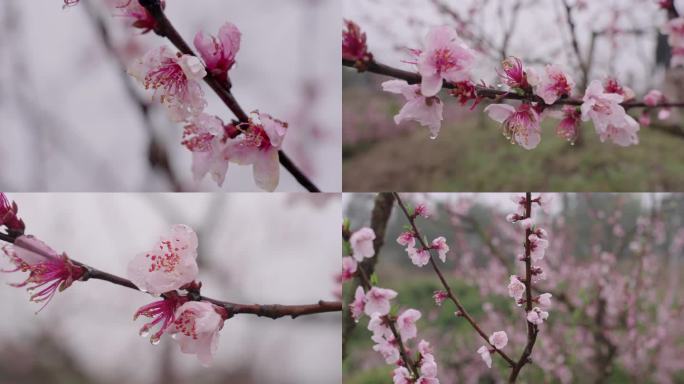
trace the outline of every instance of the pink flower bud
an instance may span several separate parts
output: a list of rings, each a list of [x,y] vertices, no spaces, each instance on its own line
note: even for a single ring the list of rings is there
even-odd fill
[[[491,368],[492,363],[491,354],[488,347],[486,346],[481,346],[477,351],[477,352],[481,357],[483,361],[484,361],[488,368]]]
[[[352,234],[349,241],[352,249],[352,255],[357,261],[361,262],[365,258],[369,258],[375,256],[375,251],[373,245],[373,240],[375,240],[376,236],[372,228],[365,227],[358,230]]]
[[[51,248],[43,242],[35,237],[22,235],[17,237],[13,245],[6,245],[2,249],[16,268],[12,270],[3,270],[3,272],[29,272],[28,278],[23,282],[9,285],[16,287],[27,287],[28,291],[32,292],[30,300],[37,303],[45,303],[39,310],[43,309],[51,300],[57,291],[62,291],[70,287],[73,282],[82,278],[86,271],[84,267],[74,264],[65,254],[59,255]]]
[[[14,202],[10,203],[5,193],[0,192],[0,226],[5,226],[10,234],[23,234],[25,229],[25,225],[23,221],[17,216],[18,212],[18,205]]]
[[[359,26],[351,20],[344,20],[345,25],[345,29],[342,34],[342,59],[354,61],[362,65],[372,59],[372,55],[368,51],[365,32],[362,32]]]
[[[365,293],[362,287],[358,286],[355,292],[355,296],[353,302],[349,305],[352,318],[357,322],[358,322],[360,318],[363,314],[365,309]]]
[[[513,298],[517,301],[521,299],[526,289],[525,285],[514,275],[510,275],[510,282],[508,288],[509,296]]]
[[[357,270],[357,263],[351,256],[343,257],[342,264],[342,281],[346,281],[351,279],[354,275]]]
[[[194,44],[200,55],[204,61],[209,72],[222,83],[228,84],[228,71],[232,68],[235,63],[235,59],[240,47],[241,33],[239,29],[232,23],[225,23],[219,30],[218,37],[211,36],[207,36],[201,31],[197,33],[194,39]]]
[[[448,294],[447,292],[442,290],[439,290],[434,292],[433,297],[437,306],[441,306],[444,301],[448,298]]]
[[[446,261],[446,255],[449,251],[450,250],[448,244],[447,246],[446,239],[442,236],[440,236],[432,241],[432,249],[434,249],[438,251],[438,255],[441,261],[444,262]]]
[[[492,346],[497,349],[500,350],[506,346],[508,341],[508,337],[505,331],[499,331],[494,333],[489,337],[489,341]]]

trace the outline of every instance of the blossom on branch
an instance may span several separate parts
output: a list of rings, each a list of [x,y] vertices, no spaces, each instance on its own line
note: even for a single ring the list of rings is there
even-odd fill
[[[143,325],[139,332],[142,337],[150,336],[150,342],[154,345],[159,343],[163,334],[172,326],[175,320],[175,312],[181,301],[177,294],[168,295],[161,300],[140,307],[134,314],[134,322],[140,316],[151,318],[153,320]],[[151,329],[158,325],[158,330],[151,334]]]
[[[216,306],[210,303],[202,301],[188,301],[177,309],[175,315],[175,320],[168,332],[172,334],[172,338],[178,343],[183,353],[190,354],[196,354],[198,359],[202,365],[209,366],[218,347],[219,333],[223,326],[224,322],[224,318],[216,311]]]
[[[157,25],[156,19],[148,12],[146,8],[142,6],[138,0],[116,0],[114,7],[120,11],[120,16],[122,16],[130,21],[130,25],[135,28],[141,29],[143,34],[155,29]],[[165,9],[166,4],[164,0],[160,0],[161,9]]]
[[[60,255],[42,241],[30,235],[21,235],[15,240],[13,245],[7,245],[2,248],[3,253],[7,256],[14,265],[15,269],[1,271],[6,273],[19,272],[29,272],[29,276],[22,282],[9,284],[14,287],[26,287],[31,294],[30,301],[43,304],[39,311],[47,305],[58,291],[60,292],[70,287],[73,282],[82,278],[86,272],[84,267],[74,264],[64,253]]]
[[[176,224],[170,229],[169,233],[162,235],[152,250],[138,254],[128,265],[128,278],[141,290],[157,296],[167,292],[176,290],[194,281],[198,275],[197,256],[198,239],[194,231],[186,225]]]
[[[537,325],[537,326],[543,324],[543,322],[547,319],[549,315],[548,312],[547,312],[543,310],[538,307],[534,307],[531,311],[527,313],[527,320],[531,323]]]
[[[409,84],[403,80],[390,80],[382,83],[382,87],[384,91],[397,94],[401,94],[405,98],[407,102],[401,109],[398,114],[394,116],[394,120],[397,125],[404,121],[413,120],[424,126],[429,128],[431,133],[430,137],[433,139],[437,138],[441,127],[441,122],[443,118],[443,105],[441,100],[436,96],[425,97],[420,90],[420,86],[416,84]]]
[[[440,236],[432,241],[432,249],[434,249],[438,251],[438,255],[440,259],[442,262],[446,262],[446,255],[449,251],[449,247],[446,242],[446,239],[442,236]]]
[[[503,125],[503,135],[513,143],[521,146],[526,149],[530,150],[536,148],[541,140],[541,132],[540,119],[539,115],[531,105],[527,103],[522,103],[516,108],[507,104],[491,104],[483,110],[490,115],[488,116]]]
[[[511,274],[510,281],[508,288],[509,296],[513,298],[517,301],[521,300],[524,293],[526,289],[525,285],[519,280],[517,276]]]
[[[420,319],[422,315],[421,315],[420,311],[413,309],[406,309],[403,313],[399,315],[396,322],[397,324],[397,329],[403,340],[406,341],[415,338],[417,334],[416,321]]]
[[[618,93],[610,92],[606,92],[603,86],[598,80],[594,80],[586,90],[581,108],[582,114],[582,119],[585,121],[592,120],[596,131],[599,135],[599,137],[602,142],[608,139],[621,146],[627,146],[639,143],[637,133],[639,129],[639,125],[631,116],[627,115],[626,110],[620,105],[626,97]]]
[[[353,302],[349,305],[351,317],[357,322],[358,322],[360,318],[363,314],[365,310],[365,299],[366,301],[365,293],[362,286],[358,286],[356,290]]]
[[[370,316],[377,312],[381,316],[387,315],[389,312],[391,307],[390,300],[394,299],[397,295],[396,291],[389,289],[373,287],[365,294],[365,303],[364,312]]]
[[[547,105],[552,105],[559,99],[563,97],[567,97],[571,95],[575,84],[573,80],[568,74],[564,72],[560,66],[553,64],[546,66],[543,73],[540,75],[530,76],[530,81],[534,89],[535,94],[542,98]]]
[[[140,82],[145,88],[154,90],[154,97],[159,99],[162,104],[168,107],[171,119],[176,122],[186,121],[199,114],[203,111],[207,104],[204,98],[204,93],[199,83],[207,74],[203,64],[197,57],[176,52],[165,46],[151,50],[128,67],[128,73]]]
[[[14,202],[10,203],[5,193],[0,192],[0,226],[5,226],[9,234],[18,234],[20,235],[24,233],[25,227],[23,220],[18,217],[18,205]]]
[[[342,281],[346,281],[351,279],[354,275],[357,270],[357,261],[353,257],[349,256],[345,256],[342,260]]]
[[[495,348],[499,350],[503,349],[507,344],[508,342],[508,337],[505,331],[498,331],[489,336],[489,340],[490,344]]]
[[[358,68],[361,68],[372,59],[372,54],[368,52],[365,32],[362,32],[359,26],[351,20],[344,20],[345,28],[342,34],[342,59],[354,61]]]
[[[430,29],[424,41],[424,50],[417,55],[417,62],[418,72],[422,75],[421,92],[425,97],[435,96],[442,87],[443,80],[450,82],[457,82],[468,80],[470,76],[469,72],[475,61],[475,54],[458,36],[455,30],[447,26],[443,26]]]
[[[352,250],[352,256],[359,262],[363,261],[364,258],[369,258],[375,256],[375,251],[373,245],[373,241],[376,237],[375,232],[370,227],[364,227],[352,233],[349,240]]]
[[[194,45],[202,58],[209,73],[223,84],[229,84],[228,73],[235,63],[235,59],[240,47],[241,32],[234,24],[227,22],[219,29],[218,36],[207,36],[201,31],[196,34],[194,40]]]

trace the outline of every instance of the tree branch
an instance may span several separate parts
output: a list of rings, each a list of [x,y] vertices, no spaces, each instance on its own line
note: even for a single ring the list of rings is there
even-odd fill
[[[342,303],[338,301],[333,302],[321,300],[314,304],[298,305],[289,305],[271,304],[267,305],[255,304],[242,304],[219,300],[204,296],[193,297],[191,294],[186,297],[196,301],[206,301],[218,306],[225,308],[231,316],[237,314],[249,314],[276,319],[287,316],[294,318],[301,316],[329,312],[336,312],[342,310]],[[139,291],[141,290],[131,281],[122,277],[102,271],[72,259],[68,259],[74,264],[85,269],[84,277],[79,281],[86,281],[90,279],[95,279],[109,282],[110,283]],[[0,240],[14,244],[16,237],[4,233],[0,233]],[[45,257],[51,257],[48,255],[42,255],[39,249],[32,249],[29,251],[40,254]]]
[[[461,316],[465,318],[474,329],[485,341],[492,348],[512,367],[516,364],[506,353],[494,347],[489,341],[489,337],[481,328],[474,319],[467,311],[456,297],[447,281],[434,260],[430,247],[426,244],[423,236],[415,223],[415,219],[409,213],[399,194],[395,192],[394,195],[397,202],[411,226],[414,232],[414,237],[419,241],[423,248],[429,252],[430,258],[430,263],[447,293],[449,298],[456,306],[460,312]]]

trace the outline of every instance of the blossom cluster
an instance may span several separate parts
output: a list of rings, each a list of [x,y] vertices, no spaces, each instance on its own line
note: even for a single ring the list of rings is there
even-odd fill
[[[223,88],[222,92],[229,92],[231,85],[228,72],[234,67],[241,42],[241,33],[236,25],[228,22],[221,26],[216,36],[207,35],[202,30],[196,33],[193,42],[199,55],[180,53],[166,46],[154,48],[128,66],[128,73],[148,90],[154,90],[153,98],[166,107],[171,120],[184,125],[182,144],[192,153],[192,174],[197,183],[209,173],[218,186],[222,186],[230,163],[252,166],[254,181],[259,188],[268,191],[275,190],[279,182],[279,151],[287,132],[288,124],[256,110],[244,121],[234,121],[226,124],[219,117],[204,113],[207,103],[200,81],[209,76]],[[118,14],[128,20],[131,27],[139,29],[144,33],[158,29],[158,20],[137,0],[116,0],[114,5]],[[65,0],[65,7],[77,4],[79,0]],[[165,1],[160,1],[162,9],[166,6]]]
[[[353,301],[349,304],[350,314],[357,323],[364,315],[369,317],[368,330],[372,332],[373,349],[381,354],[386,363],[397,366],[393,371],[393,384],[440,384],[437,375],[437,364],[429,343],[425,340],[420,340],[417,345],[418,353],[417,362],[405,361],[402,352],[408,350],[406,342],[417,338],[417,328],[416,323],[422,316],[421,312],[413,308],[405,309],[396,317],[391,314],[392,308],[391,300],[395,299],[398,295],[396,291],[371,285],[366,291],[361,285],[356,288]],[[349,236],[348,243],[352,255],[343,256],[343,280],[350,280],[355,276],[359,267],[357,263],[375,255],[373,241],[376,237],[373,229],[366,227],[357,230]]]
[[[203,365],[210,365],[218,346],[219,332],[230,315],[226,309],[203,300],[198,300],[201,284],[195,281],[198,275],[197,256],[198,241],[195,232],[184,224],[173,225],[168,234],[162,236],[151,250],[139,254],[128,263],[128,277],[137,288],[161,299],[138,308],[134,315],[134,320],[141,316],[151,318],[149,322],[143,325],[139,332],[140,336],[149,337],[152,344],[158,344],[165,333],[178,343],[182,352],[195,355]],[[29,276],[21,283],[11,284],[15,287],[26,287],[31,294],[30,300],[43,304],[41,310],[51,301],[55,294],[68,288],[76,281],[89,279],[89,268],[68,258],[65,253],[59,254],[42,241],[30,235],[19,235],[11,245],[3,246],[2,251],[14,265],[14,269],[2,272],[28,272]]]
[[[419,267],[423,267],[429,263],[431,259],[430,251],[433,250],[437,251],[439,259],[444,263],[446,262],[446,256],[450,249],[444,236],[439,236],[432,241],[429,246],[422,246],[422,243],[416,248],[417,240],[417,234],[411,229],[400,234],[396,241],[399,244],[406,247],[406,251],[413,264]],[[424,204],[421,204],[416,207],[414,216],[428,217],[427,209]]]
[[[503,135],[513,143],[529,150],[536,148],[541,143],[541,125],[544,118],[548,116],[561,120],[556,129],[557,135],[573,144],[577,140],[582,122],[591,121],[601,142],[608,140],[617,145],[625,147],[638,144],[639,122],[628,114],[623,104],[634,100],[635,95],[629,88],[620,86],[615,79],[609,78],[603,82],[596,80],[592,81],[579,101],[571,103],[563,102],[574,94],[576,84],[570,75],[559,65],[550,64],[541,69],[527,68],[519,58],[509,57],[502,62],[502,70],[499,74],[501,86],[507,87],[504,91],[473,83],[471,72],[476,63],[477,57],[475,51],[466,45],[453,28],[445,26],[431,28],[425,37],[422,49],[409,50],[413,58],[407,62],[413,64],[420,75],[420,84],[411,84],[405,80],[390,80],[381,84],[384,91],[402,95],[407,102],[394,118],[396,124],[411,120],[429,128],[433,139],[437,137],[441,128],[444,105],[438,94],[443,87],[450,88],[450,94],[456,97],[462,105],[472,100],[474,108],[486,95],[499,100],[512,96],[520,101],[516,105],[497,103],[487,106],[484,110],[491,118],[502,125]],[[667,32],[670,36],[670,43],[684,52],[684,17],[668,23]],[[640,120],[645,126],[651,122],[647,118],[649,109],[661,106],[665,101],[660,92],[654,89],[643,99],[647,107]],[[355,51],[367,52],[364,39],[356,39]],[[351,40],[349,27],[343,34],[343,41]],[[356,35],[360,34],[358,26],[348,21]],[[352,55],[347,45],[343,44],[343,55]],[[670,115],[665,108],[658,118],[665,119]],[[367,61],[373,57],[366,53]],[[679,60],[676,51],[674,61]]]

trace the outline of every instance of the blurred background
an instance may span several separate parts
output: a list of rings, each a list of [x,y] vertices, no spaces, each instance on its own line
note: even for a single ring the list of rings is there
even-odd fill
[[[682,283],[684,248],[684,194],[555,194],[553,208],[548,215],[534,209],[534,220],[548,232],[550,245],[541,264],[548,278],[536,284],[539,293],[548,292],[553,294],[549,318],[542,326],[532,356],[533,364],[523,368],[520,383],[684,383],[684,335]],[[421,232],[430,239],[445,235],[451,250],[441,268],[460,301],[487,333],[503,329],[510,336],[506,352],[515,358],[519,357],[526,340],[525,321],[520,309],[514,306],[506,291],[510,274],[523,275],[522,263],[516,261],[524,234],[519,226],[505,222],[505,216],[516,208],[507,194],[405,194],[402,198],[409,203],[426,202],[431,213],[431,219],[417,219]],[[408,222],[395,205],[388,223],[384,246],[380,250],[375,270],[381,287],[396,290],[399,294],[393,302],[399,313],[406,308],[417,308],[424,316],[417,322],[418,335],[431,343],[438,365],[438,375],[442,383],[485,383],[506,382],[508,371],[502,359],[493,355],[493,367],[489,370],[476,352],[483,342],[466,321],[454,317],[455,306],[450,301],[437,308],[432,297],[434,291],[442,288],[432,268],[416,268],[395,240]],[[390,382],[392,368],[372,346],[365,316],[343,339],[343,382],[351,384],[377,384]],[[374,196],[369,194],[344,194],[343,214],[350,219],[352,230],[369,225]],[[355,288],[352,281],[345,284],[345,302],[349,302]],[[345,327],[352,321],[345,312]]]
[[[341,210],[339,194],[275,194],[11,194],[7,197],[18,202],[20,215],[27,223],[27,233],[34,234],[59,252],[66,252],[69,257],[110,273],[125,276],[127,263],[139,252],[149,249],[172,224],[183,223],[193,228],[199,236],[198,260],[203,294],[210,297],[242,303],[277,304],[307,304],[322,300],[336,300],[335,292],[339,286],[335,279],[340,267],[338,254],[341,244],[338,234]],[[174,341],[165,336],[156,347],[137,334],[144,320],[132,321],[133,313],[141,306],[153,301],[153,297],[102,281],[77,282],[65,291],[57,294],[45,309],[36,315],[40,305],[29,302],[25,290],[6,286],[25,279],[24,273],[1,273],[0,301],[3,305],[3,314],[0,318],[0,383],[215,383],[332,384],[341,382],[340,313],[332,313],[274,320],[241,314],[227,321],[220,335],[219,348],[211,368],[202,367],[194,355],[183,355]],[[9,269],[8,258],[0,257],[0,269]]]
[[[82,0],[81,4],[63,10],[61,0],[4,0],[0,6],[0,136],[0,162],[14,165],[0,172],[0,184],[5,191],[208,191],[212,190],[249,191],[258,190],[253,181],[251,167],[232,165],[223,188],[219,188],[208,178],[198,185],[192,181],[190,152],[181,146],[182,126],[169,121],[164,107],[149,103],[152,97],[124,73],[126,64],[140,57],[148,50],[169,43],[153,33],[144,35],[126,26],[126,19],[113,15],[107,0]],[[200,29],[214,36],[222,24],[229,21],[237,25],[243,35],[236,66],[230,72],[235,96],[247,112],[258,109],[290,123],[283,149],[293,160],[322,190],[335,192],[341,190],[340,108],[339,33],[341,5],[334,0],[262,0],[247,2],[236,0],[204,0],[186,1],[168,0],[166,13],[188,43]],[[227,122],[234,117],[207,86],[208,113],[216,114]],[[280,191],[301,191],[299,184],[281,167]]]
[[[558,120],[545,118],[541,144],[531,152],[510,144],[501,134],[501,126],[481,112],[487,102],[471,111],[443,92],[442,99],[445,103],[444,119],[438,139],[430,141],[428,130],[414,122],[395,125],[393,117],[405,103],[401,96],[382,92],[380,84],[388,78],[344,67],[343,72],[343,186],[345,191],[397,190],[423,192],[436,191],[503,191],[529,189],[553,191],[668,191],[684,189],[684,154],[679,150],[684,141],[681,111],[674,111],[669,120],[659,121],[653,114],[650,127],[641,126],[639,145],[627,148],[600,142],[592,124],[584,124],[582,139],[574,146],[554,135]],[[567,0],[576,27],[579,49],[587,70],[583,71],[575,54],[562,0],[343,0],[343,17],[355,21],[367,34],[369,50],[378,62],[413,71],[413,66],[403,62],[409,59],[407,48],[421,48],[424,37],[430,28],[441,25],[452,25],[468,45],[480,53],[473,75],[473,81],[483,80],[488,84],[498,84],[496,71],[505,56],[520,57],[526,65],[540,68],[547,63],[561,64],[577,82],[576,96],[581,96],[587,82],[612,76],[635,91],[638,99],[653,88],[661,89],[669,100],[684,100],[684,68],[669,69],[670,52],[665,37],[658,32],[667,19],[667,13],[659,9],[656,1],[632,0],[587,1]],[[684,0],[674,0],[680,12],[684,9]],[[641,110],[631,111],[638,119]]]

